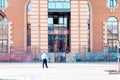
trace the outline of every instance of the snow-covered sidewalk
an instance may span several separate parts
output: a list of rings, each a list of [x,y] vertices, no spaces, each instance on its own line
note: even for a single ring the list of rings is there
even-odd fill
[[[0,80],[120,80],[120,74],[107,74],[109,73],[104,71],[107,70],[116,70],[117,68],[117,66],[115,62],[113,63],[114,62],[107,63],[109,62],[103,63],[85,63],[81,62],[83,63],[48,63],[49,68],[45,68],[43,69],[41,65],[43,64],[39,63],[0,63]]]

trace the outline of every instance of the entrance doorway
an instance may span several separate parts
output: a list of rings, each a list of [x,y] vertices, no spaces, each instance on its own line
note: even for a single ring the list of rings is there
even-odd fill
[[[70,20],[69,13],[65,14],[67,13],[49,13],[48,20],[48,44],[49,52],[68,52],[69,50],[69,41],[70,36],[69,29],[70,31],[69,20]]]

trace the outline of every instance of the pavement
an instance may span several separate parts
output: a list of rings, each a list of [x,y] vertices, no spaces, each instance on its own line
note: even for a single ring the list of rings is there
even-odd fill
[[[105,63],[101,62],[97,63],[98,62],[92,63],[83,62],[77,63],[48,63],[48,67],[50,68],[42,68],[42,64],[37,62],[35,63],[0,63],[0,80],[120,80],[120,74],[108,74],[110,73],[106,71],[113,70],[117,70],[117,63],[115,62],[103,62]]]

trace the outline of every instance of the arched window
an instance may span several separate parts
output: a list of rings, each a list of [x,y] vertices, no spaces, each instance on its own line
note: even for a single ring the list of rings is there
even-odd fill
[[[8,0],[0,0],[0,8],[4,8],[8,6]]]
[[[8,51],[8,21],[5,16],[4,17],[1,13],[0,15],[0,53],[7,53]]]
[[[107,6],[110,8],[115,8],[117,5],[117,1],[115,0],[108,0],[107,2]]]
[[[107,21],[107,41],[109,45],[110,49],[110,51],[114,51],[112,52],[116,51],[115,47],[116,49],[115,45],[116,47],[116,43],[118,40],[118,21],[115,17],[111,16],[113,17],[109,17]]]
[[[87,21],[88,29],[88,51],[90,51],[90,43],[91,45],[90,40],[90,34],[91,36],[90,31],[90,7],[88,3],[87,6],[87,10],[88,16],[87,17],[88,23]]]
[[[30,15],[31,7],[31,2],[29,2],[27,6],[27,46],[30,46],[31,44],[31,22],[30,18],[31,14]]]

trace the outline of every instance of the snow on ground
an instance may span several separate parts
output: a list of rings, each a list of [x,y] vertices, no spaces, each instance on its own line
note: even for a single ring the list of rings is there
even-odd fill
[[[103,63],[85,63],[81,62],[83,63],[48,63],[49,68],[44,68],[43,70],[42,65],[41,63],[0,63],[0,80],[120,80],[120,74],[111,74],[111,75],[104,71],[105,70],[117,70],[117,64],[112,62],[108,63],[109,62]]]

